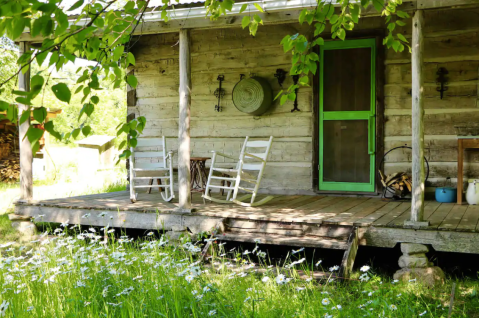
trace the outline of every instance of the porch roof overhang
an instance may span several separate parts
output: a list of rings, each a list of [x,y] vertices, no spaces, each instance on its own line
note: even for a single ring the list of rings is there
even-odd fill
[[[263,1],[236,1],[231,11],[215,20],[208,19],[204,5],[204,1],[200,1],[188,3],[182,3],[167,10],[170,17],[168,22],[161,18],[161,11],[153,9],[145,13],[143,27],[135,31],[132,35],[141,35],[177,32],[181,29],[209,29],[235,27],[241,27],[242,17],[251,13],[258,14],[262,19],[264,24],[278,24],[298,22],[299,13],[304,9],[313,9],[317,4],[316,0],[265,0]],[[479,6],[479,0],[403,0],[403,4],[399,8],[405,11],[452,8]],[[44,38],[40,36],[32,37],[29,32],[24,32],[17,41],[37,43],[42,42]],[[371,17],[381,15],[371,6],[361,11],[361,17]],[[241,8],[245,3],[250,4],[247,11],[240,13]],[[260,5],[265,11],[261,13],[254,5],[255,3]],[[86,20],[80,20],[76,24],[84,24]],[[78,17],[72,16],[72,21]]]

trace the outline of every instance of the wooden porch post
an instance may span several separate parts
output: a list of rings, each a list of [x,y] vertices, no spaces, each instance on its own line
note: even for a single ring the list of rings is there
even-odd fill
[[[27,132],[30,126],[30,115],[27,120],[23,124],[19,125],[19,138],[20,160],[20,200],[27,201],[32,199],[33,195],[33,180],[32,169],[33,155],[31,145],[27,137],[25,138]],[[18,89],[22,91],[30,91],[30,67],[27,72],[24,73],[20,72],[18,79]],[[20,42],[20,55],[29,50],[28,42]],[[22,104],[18,104],[18,112],[19,120],[23,111],[28,109],[28,106]]]
[[[188,30],[183,29],[179,31],[179,119],[178,154],[178,172],[179,194],[179,210],[185,212],[191,212],[190,171],[190,117],[191,95],[191,73],[190,40],[190,35]]]
[[[424,203],[425,181],[424,152],[424,109],[423,86],[423,31],[424,19],[422,10],[417,10],[414,15],[413,19],[411,64],[412,68],[412,193],[411,216],[410,220],[405,222],[406,226],[420,227],[427,226],[430,224],[424,221]]]

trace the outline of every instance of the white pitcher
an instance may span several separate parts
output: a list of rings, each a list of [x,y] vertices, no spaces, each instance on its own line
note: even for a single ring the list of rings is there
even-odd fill
[[[472,180],[468,180],[468,186],[466,196],[467,203],[471,205],[475,205],[479,204],[479,180],[475,179],[470,179]]]

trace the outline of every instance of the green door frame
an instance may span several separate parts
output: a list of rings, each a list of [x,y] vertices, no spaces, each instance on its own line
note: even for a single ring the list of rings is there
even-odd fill
[[[366,192],[375,192],[375,118],[376,104],[375,90],[376,76],[375,72],[376,56],[376,39],[358,39],[356,40],[334,41],[329,41],[320,47],[320,63],[319,86],[319,184],[319,190]],[[352,49],[355,48],[371,48],[371,106],[369,111],[323,111],[323,102],[324,92],[323,88],[324,54],[324,50]],[[323,131],[323,120],[368,120],[368,150],[370,157],[370,183],[341,182],[327,182],[323,181],[323,140],[324,136]]]

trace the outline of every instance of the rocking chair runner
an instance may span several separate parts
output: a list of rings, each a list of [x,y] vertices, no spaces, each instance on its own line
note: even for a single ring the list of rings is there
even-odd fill
[[[218,152],[212,151],[213,155],[207,185],[203,197],[214,202],[223,203],[228,203],[233,202],[240,205],[249,207],[262,205],[273,199],[273,196],[268,196],[259,201],[255,202],[256,196],[258,192],[265,166],[268,158],[273,138],[272,135],[268,141],[248,141],[249,137],[246,137],[235,169],[231,169],[221,168],[216,166],[216,157],[219,156],[235,160],[237,158]],[[226,189],[228,193],[226,200],[218,199],[211,197],[210,192],[211,188]],[[225,185],[225,181],[220,185],[213,185],[212,180],[229,181],[231,185]],[[246,183],[253,184],[253,188],[246,188],[241,185],[242,182]],[[239,189],[249,193],[238,198]],[[247,148],[255,148],[254,153],[247,152]],[[224,175],[215,177],[214,171]],[[258,148],[265,148],[264,152],[257,151]],[[250,203],[241,202],[250,198]],[[248,172],[257,172],[257,176]],[[228,177],[223,176],[228,174]]]
[[[166,153],[166,141],[164,136],[160,138],[138,138],[137,147],[147,147],[158,148],[162,150],[150,151],[141,151],[131,148],[130,169],[130,198],[132,203],[136,203],[138,194],[134,190],[140,188],[163,188],[166,190],[160,192],[163,199],[167,202],[171,201],[174,197],[173,184],[173,174],[172,159],[173,151]],[[154,175],[150,176],[136,176],[136,172],[154,172]],[[145,185],[135,185],[137,180],[150,180],[149,184]],[[161,180],[165,180],[165,182],[158,182],[158,185],[153,185],[153,179]],[[136,158],[142,158],[137,162]],[[150,162],[153,160],[157,161],[159,162]]]

